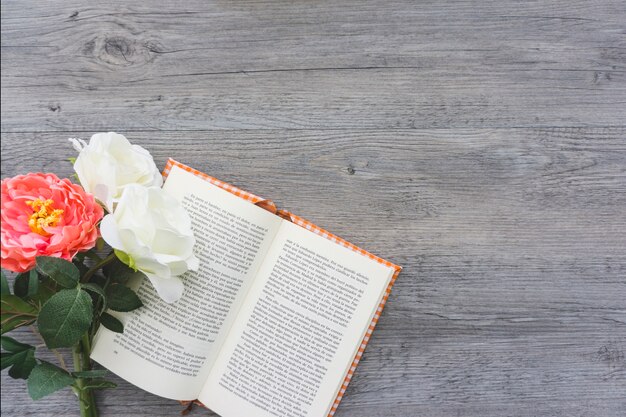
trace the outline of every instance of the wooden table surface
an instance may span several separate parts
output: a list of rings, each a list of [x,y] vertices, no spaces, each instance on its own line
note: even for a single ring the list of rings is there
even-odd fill
[[[169,156],[260,195],[405,268],[336,416],[340,417],[465,416],[625,416],[626,410],[626,9],[623,1],[256,1],[170,1],[2,0],[2,134],[2,178],[30,171],[52,171],[65,176],[72,174],[66,158],[75,154],[66,139],[114,129],[150,150],[161,167]],[[2,372],[2,416],[77,416],[77,400],[66,390],[33,404],[22,381],[12,381]],[[121,382],[117,390],[98,394],[101,416],[177,416],[182,407]],[[193,415],[214,415],[204,409]]]

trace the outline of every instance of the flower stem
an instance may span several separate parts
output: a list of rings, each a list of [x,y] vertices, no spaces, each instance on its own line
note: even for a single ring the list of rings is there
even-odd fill
[[[97,417],[98,413],[97,414],[96,404],[92,389],[85,388],[85,380],[79,377],[76,381],[76,387],[75,392],[78,397],[80,409],[81,417]],[[79,342],[74,346],[73,350],[74,370],[78,372],[83,371],[90,370],[91,368],[90,360],[89,356],[90,352],[90,341],[88,333],[85,333]]]
[[[116,256],[115,253],[111,253],[110,255],[98,262],[88,270],[82,278],[81,282],[85,283],[90,281],[89,280],[99,269],[115,260]]]

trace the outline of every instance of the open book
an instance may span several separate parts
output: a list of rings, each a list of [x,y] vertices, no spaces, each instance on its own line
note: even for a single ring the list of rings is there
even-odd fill
[[[176,400],[198,400],[223,417],[253,416],[325,417],[334,413],[375,325],[400,268],[360,249],[300,218],[285,211],[277,212],[271,203],[170,160],[165,170],[167,177],[164,188],[183,203],[190,215],[197,242],[194,250],[200,261],[200,270],[184,274],[185,292],[179,301],[171,305],[161,301],[147,280],[131,283],[144,303],[144,307],[129,313],[113,313],[125,324],[124,334],[118,334],[100,327],[90,357],[124,379],[153,394]]]

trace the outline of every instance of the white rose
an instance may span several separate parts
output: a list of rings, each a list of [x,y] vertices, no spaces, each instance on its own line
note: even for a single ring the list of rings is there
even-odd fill
[[[199,261],[192,251],[195,243],[190,218],[180,202],[159,187],[145,187],[135,184],[126,186],[113,213],[106,215],[103,219],[100,226],[102,238],[115,249],[120,259],[131,267],[146,274],[162,299],[170,304],[180,298],[184,289],[181,279],[177,277],[188,270],[198,270]]]
[[[113,211],[114,205],[119,199],[125,187],[131,184],[139,184],[145,186],[161,186],[163,181],[162,177],[154,162],[153,158],[147,150],[137,145],[133,145],[122,135],[113,132],[93,134],[88,144],[80,139],[69,139],[79,154],[74,164],[74,168],[83,187],[86,191],[92,194],[105,205],[109,212]]]

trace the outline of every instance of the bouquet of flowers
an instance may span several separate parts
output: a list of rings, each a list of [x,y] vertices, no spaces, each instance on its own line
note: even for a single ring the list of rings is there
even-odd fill
[[[185,289],[180,274],[198,269],[198,261],[192,251],[195,242],[189,216],[179,202],[161,189],[162,178],[149,152],[116,133],[100,133],[92,136],[89,143],[79,139],[69,139],[79,154],[72,160],[78,184],[49,173],[31,173],[1,180],[1,347],[1,365],[13,378],[26,380],[29,395],[36,400],[69,386],[78,397],[82,416],[97,416],[93,390],[111,388],[116,384],[104,379],[107,370],[93,369],[89,356],[93,338],[100,325],[114,332],[123,332],[123,324],[107,311],[127,312],[141,307],[142,303],[136,293],[126,285],[130,278],[143,276],[150,281],[161,298],[170,303],[179,299]],[[41,338],[42,344],[35,346],[20,342],[4,334],[27,325]],[[45,347],[52,351],[57,359],[55,364],[39,359],[38,352]],[[71,348],[74,369],[69,368],[62,348]],[[15,273],[12,292],[4,269]]]

